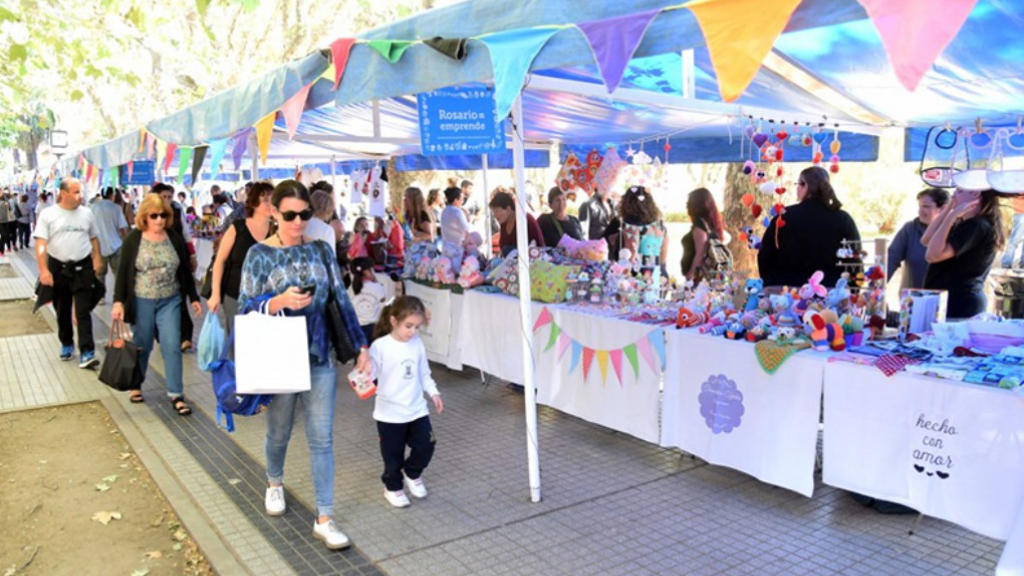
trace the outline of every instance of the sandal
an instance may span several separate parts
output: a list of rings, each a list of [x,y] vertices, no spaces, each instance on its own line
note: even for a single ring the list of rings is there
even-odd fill
[[[129,399],[131,403],[136,403],[136,404],[144,402],[144,398],[140,390],[132,391],[131,392]]]
[[[182,396],[178,396],[170,399],[175,411],[181,416],[186,416],[192,413],[191,409]]]

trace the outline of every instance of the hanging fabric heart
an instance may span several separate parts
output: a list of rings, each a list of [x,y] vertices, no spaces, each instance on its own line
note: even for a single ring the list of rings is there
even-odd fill
[[[760,149],[768,140],[768,136],[765,134],[759,132],[755,133],[752,139],[755,145]]]
[[[784,159],[784,149],[780,147],[779,147],[775,150],[774,155],[774,160],[780,162]]]
[[[821,163],[823,157],[823,153],[820,151],[816,151],[818,152],[815,152],[812,158],[812,164],[817,165]]]
[[[741,198],[741,202],[744,206],[749,207],[754,203],[754,195],[750,193],[745,193]]]
[[[772,217],[774,217],[778,215],[778,213],[775,207],[773,205],[769,210],[769,215]]]
[[[744,130],[744,134],[749,138],[753,138],[756,132],[756,128],[752,125],[748,125]]]
[[[784,174],[784,168],[781,164],[777,169],[776,172],[776,176],[781,178]]]
[[[781,215],[785,213],[785,206],[781,203],[776,203],[774,206],[776,213]]]
[[[816,142],[820,145],[829,137],[828,133],[824,132],[818,132],[812,135],[815,142]]]
[[[834,139],[830,145],[830,151],[834,154],[838,154],[841,148],[841,143],[838,139]]]
[[[788,133],[784,130],[780,130],[780,131],[776,133],[776,137],[779,141],[783,141],[788,137]]]
[[[811,146],[812,142],[812,138],[810,134],[806,133],[802,135],[801,140],[801,144],[806,147]]]
[[[776,187],[774,191],[777,195],[781,196],[785,194],[787,190],[785,187]]]
[[[761,205],[755,204],[751,207],[751,212],[753,217],[756,219],[757,218],[762,214],[763,208]]]
[[[786,223],[781,216],[777,220],[777,228],[781,228],[785,226],[787,224]]]
[[[762,221],[762,225],[766,228],[769,226],[770,222],[770,218],[766,216],[767,217],[764,217]]]

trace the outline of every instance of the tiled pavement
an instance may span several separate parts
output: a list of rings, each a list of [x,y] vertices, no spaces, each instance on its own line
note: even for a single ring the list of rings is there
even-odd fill
[[[841,575],[992,574],[1003,544],[944,522],[925,517],[913,536],[907,536],[915,516],[883,516],[855,504],[846,493],[818,483],[812,499],[760,483],[749,476],[653,446],[541,407],[539,433],[544,502],[529,503],[522,397],[497,384],[482,387],[477,372],[454,373],[435,365],[435,375],[447,400],[445,413],[432,417],[439,441],[435,459],[425,476],[431,496],[407,509],[391,509],[381,497],[380,467],[370,403],[360,401],[346,389],[340,389],[335,430],[337,517],[357,546],[353,552],[327,553],[308,537],[313,495],[301,418],[297,422],[286,469],[291,511],[283,518],[269,519],[261,513],[264,424],[259,417],[235,419],[239,430],[230,436],[212,426],[213,400],[208,375],[197,370],[194,355],[186,356],[186,393],[199,410],[192,418],[177,418],[160,396],[162,364],[156,353],[145,406],[117,399],[237,559],[253,574],[316,574],[463,575],[478,574],[737,575],[744,574]],[[0,410],[86,400],[110,395],[92,375],[55,359],[56,337],[46,335],[0,339]],[[97,337],[106,332],[109,308],[99,307]],[[27,276],[34,267],[30,258],[18,255],[16,267]]]

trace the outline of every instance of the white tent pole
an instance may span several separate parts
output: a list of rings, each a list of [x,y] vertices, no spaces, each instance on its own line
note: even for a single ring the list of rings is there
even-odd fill
[[[485,152],[482,156],[482,189],[481,191],[485,202],[489,201],[490,195],[490,189],[488,185],[488,160],[487,155]],[[483,216],[485,236],[484,237],[486,247],[491,245],[491,240],[490,218],[485,208]],[[478,193],[478,202],[480,198],[480,193]]]
[[[530,496],[532,502],[541,502],[541,485],[539,459],[539,440],[537,432],[537,414],[535,384],[536,368],[533,361],[532,317],[528,247],[527,210],[526,192],[525,188],[522,104],[521,93],[514,102],[512,112],[513,151],[515,183],[518,202],[515,212],[519,275],[519,298],[521,319],[523,379],[527,441]]]
[[[258,171],[259,152],[257,140],[255,134],[251,134],[249,148],[252,152],[252,171],[250,181],[255,182],[259,180]]]

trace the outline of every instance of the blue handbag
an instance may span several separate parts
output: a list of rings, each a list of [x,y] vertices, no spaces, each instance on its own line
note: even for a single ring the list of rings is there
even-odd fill
[[[232,349],[234,334],[234,330],[226,342],[220,358],[209,364],[209,368],[212,373],[213,389],[217,401],[216,412],[216,422],[220,426],[221,416],[225,418],[225,428],[229,433],[235,431],[233,415],[248,416],[256,415],[264,411],[273,399],[273,395],[266,394],[254,395],[237,394],[236,389],[236,378],[234,362],[228,358],[228,351]]]

